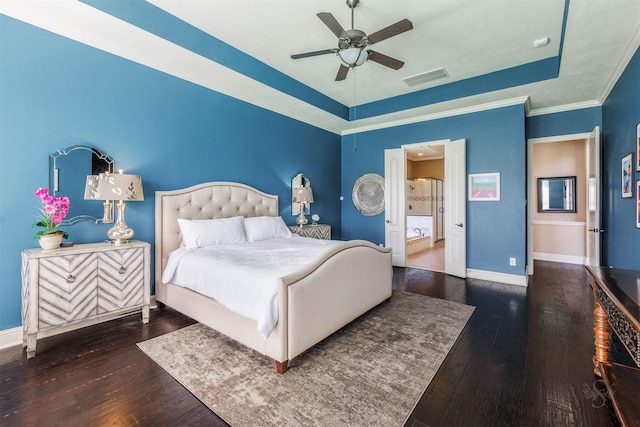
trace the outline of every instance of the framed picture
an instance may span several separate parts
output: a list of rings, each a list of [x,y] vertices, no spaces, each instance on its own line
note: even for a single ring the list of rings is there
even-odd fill
[[[636,228],[640,228],[640,180],[637,180],[636,183]]]
[[[490,173],[468,174],[468,201],[500,201],[500,172]]]
[[[640,171],[640,123],[638,123],[636,127],[636,171]]]
[[[621,165],[621,172],[622,182],[621,186],[622,198],[629,198],[633,196],[633,172],[632,163],[633,153],[630,153],[622,158]]]

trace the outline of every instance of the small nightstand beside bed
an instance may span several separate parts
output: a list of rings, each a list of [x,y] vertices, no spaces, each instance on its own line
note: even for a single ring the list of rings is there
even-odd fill
[[[155,254],[156,300],[167,305],[275,360],[277,371],[284,374],[289,361],[391,296],[392,267],[390,249],[359,240],[344,242],[290,237],[290,232],[279,217],[278,197],[239,183],[213,182],[178,190],[156,192],[156,241]],[[268,281],[259,284],[255,293],[267,293],[267,302],[244,301],[244,305],[263,306],[262,314],[245,313],[242,307],[226,308],[227,297],[199,286],[198,291],[173,283],[186,280],[176,273],[177,256],[193,257],[191,265],[210,265],[200,259],[208,251],[221,253],[213,256],[216,262],[227,262],[226,256],[235,250],[216,241],[217,237],[206,236],[207,229],[197,228],[206,223],[220,236],[222,226],[229,241],[233,241],[240,227],[239,223],[244,225],[246,242],[238,242],[243,248],[236,251],[241,255],[253,245],[269,251],[282,251],[283,256],[271,254],[272,260],[297,258],[294,254],[303,253],[310,259],[303,263],[299,260],[286,266],[275,265],[275,261],[262,264],[273,264],[263,275]],[[254,265],[227,275],[222,287],[243,289],[236,294],[251,295],[255,292],[247,292],[255,274]],[[207,278],[217,274],[202,270],[199,275]],[[194,220],[221,220],[226,218],[235,218],[224,221],[192,222]],[[245,256],[244,262],[252,263],[251,256]],[[230,268],[209,266],[216,271]],[[288,241],[293,247],[279,247]],[[271,297],[265,289],[273,290]],[[189,228],[195,224],[195,232]],[[169,263],[171,251],[174,256]]]

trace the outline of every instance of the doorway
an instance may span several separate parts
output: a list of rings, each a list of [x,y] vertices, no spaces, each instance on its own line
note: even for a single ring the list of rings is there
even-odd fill
[[[406,182],[405,194],[406,198],[406,266],[414,268],[439,272],[445,272],[445,247],[446,243],[444,231],[445,222],[444,217],[444,168],[445,162],[444,145],[420,146],[405,147],[407,153]]]
[[[585,133],[528,139],[528,197],[530,201],[528,209],[528,274],[534,274],[534,259],[575,264],[600,265],[600,235],[603,231],[600,226],[600,190],[599,161],[600,141],[599,126],[590,133]],[[577,200],[575,212],[561,213],[548,212],[543,214],[538,207],[537,180],[542,177],[560,176],[575,177],[577,181]]]
[[[385,149],[385,246],[390,247],[392,254],[392,265],[405,268],[407,262],[406,251],[407,228],[406,201],[407,171],[407,150],[421,147],[438,146],[444,146],[444,192],[442,226],[446,243],[444,247],[444,273],[463,278],[466,276],[466,140],[444,140],[406,145],[396,149]]]

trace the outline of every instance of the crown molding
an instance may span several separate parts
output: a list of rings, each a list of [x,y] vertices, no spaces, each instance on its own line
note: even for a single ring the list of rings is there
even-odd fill
[[[602,103],[596,100],[592,100],[583,102],[550,107],[531,110],[527,115],[527,117],[530,117],[551,114],[564,112],[588,108],[598,107],[602,106]]]
[[[639,24],[626,46],[613,71],[605,84],[601,93],[600,92],[599,100],[603,103],[609,95],[635,53],[640,47],[640,24]]]
[[[465,107],[451,109],[433,113],[424,113],[423,110],[432,109],[432,105],[405,110],[401,112],[378,116],[372,119],[362,119],[373,123],[357,126],[358,121],[351,122],[352,128],[343,131],[342,136],[375,130],[434,120],[495,109],[521,104],[525,104],[529,98],[528,96],[524,96]],[[410,117],[398,118],[393,116],[410,114]]]

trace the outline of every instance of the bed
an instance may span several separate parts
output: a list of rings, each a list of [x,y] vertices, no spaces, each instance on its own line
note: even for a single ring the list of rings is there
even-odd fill
[[[207,296],[170,282],[164,284],[162,277],[171,252],[180,248],[183,243],[178,220],[219,219],[240,216],[247,218],[279,215],[278,197],[240,183],[224,182],[210,182],[178,190],[156,192],[155,229],[155,287],[156,300],[194,319],[275,360],[277,372],[281,374],[287,370],[292,359],[374,307],[391,297],[392,268],[390,248],[379,247],[369,242],[360,240],[340,242],[332,246],[306,266],[277,279],[277,323],[266,339],[258,329],[257,321],[240,315]]]

